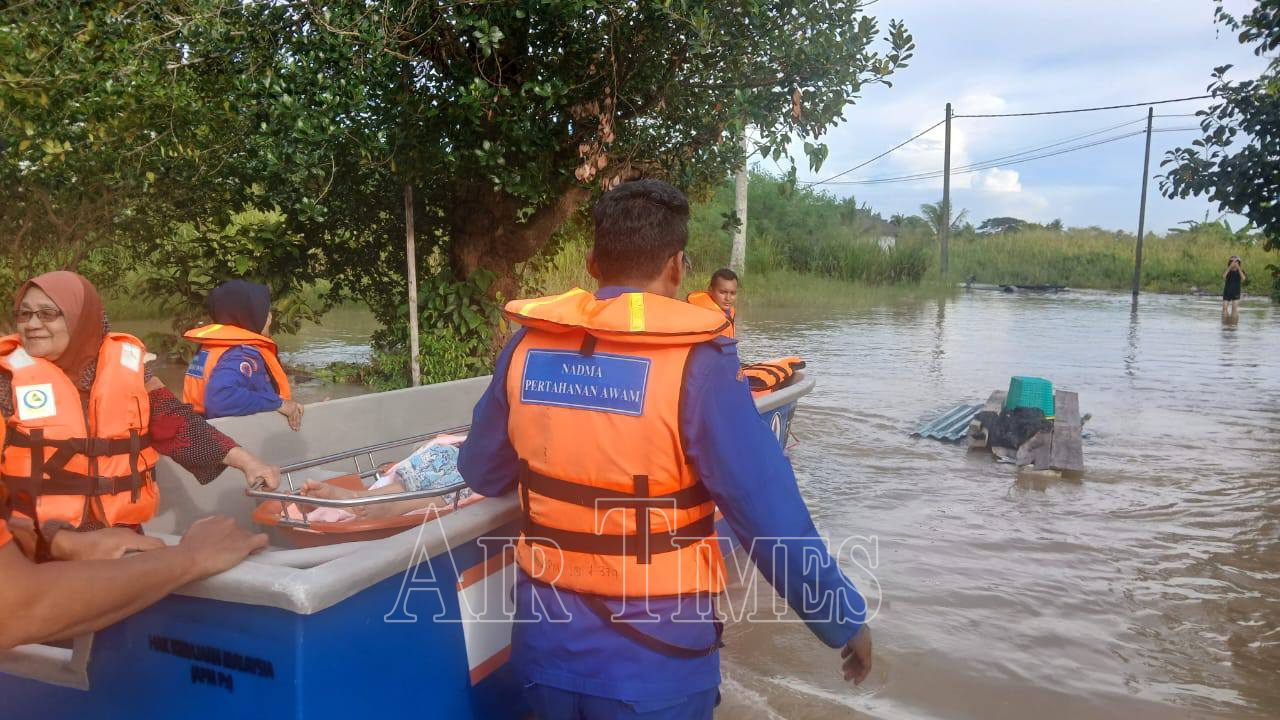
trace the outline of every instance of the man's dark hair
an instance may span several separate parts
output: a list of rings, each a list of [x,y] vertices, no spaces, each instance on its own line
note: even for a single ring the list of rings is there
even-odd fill
[[[591,213],[594,225],[594,257],[597,269],[605,280],[655,278],[668,258],[685,248],[688,238],[689,204],[684,194],[667,183],[650,178],[621,184],[601,196]]]
[[[718,279],[727,281],[738,282],[739,280],[738,275],[732,270],[728,268],[719,268],[712,275],[709,282],[709,286],[714,286],[715,281]]]

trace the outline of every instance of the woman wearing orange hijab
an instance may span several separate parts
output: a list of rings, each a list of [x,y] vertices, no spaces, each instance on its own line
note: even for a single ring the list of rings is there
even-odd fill
[[[70,525],[82,530],[118,526],[137,529],[154,515],[159,496],[151,473],[158,455],[168,455],[203,483],[209,483],[228,466],[239,468],[248,483],[278,484],[278,469],[264,463],[194,414],[150,373],[143,344],[131,335],[110,332],[100,297],[90,281],[70,271],[43,274],[25,283],[16,294],[13,311],[17,333],[0,339],[0,412],[6,423],[5,441],[0,456],[0,477],[7,486],[16,512],[37,519],[46,545],[57,528]]]

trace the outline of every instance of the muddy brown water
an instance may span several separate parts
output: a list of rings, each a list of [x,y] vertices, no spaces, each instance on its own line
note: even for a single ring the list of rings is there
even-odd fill
[[[1039,297],[974,291],[946,301],[913,302],[849,311],[746,316],[741,324],[743,356],[761,357],[798,351],[808,357],[819,386],[799,407],[792,461],[818,526],[835,544],[854,534],[878,539],[878,566],[855,576],[880,607],[873,622],[876,656],[873,674],[858,690],[840,683],[836,657],[798,625],[736,623],[728,630],[722,716],[733,718],[1057,718],[1280,717],[1280,310],[1263,302],[1243,304],[1238,324],[1222,322],[1217,299],[1144,295],[1135,311],[1126,295],[1079,292]],[[1080,482],[1021,480],[1012,468],[948,444],[907,437],[914,422],[957,402],[979,402],[1015,374],[1039,375],[1077,393],[1086,414],[1085,475]]]
[[[1059,718],[1280,717],[1280,309],[1262,301],[1242,303],[1239,322],[1223,323],[1216,299],[1145,295],[1135,311],[1127,295],[1075,292],[1043,296],[972,291],[946,300],[921,300],[854,308],[775,311],[748,308],[740,321],[741,355],[749,360],[799,352],[819,382],[798,410],[793,464],[818,526],[837,545],[856,535],[869,552],[860,569],[845,563],[874,605],[875,668],[866,684],[855,689],[839,681],[838,656],[798,624],[736,622],[727,629],[721,718]],[[908,437],[916,422],[958,402],[979,402],[1015,374],[1040,375],[1079,393],[1086,424],[1084,479],[1077,482],[1036,480],[956,446]],[[372,321],[351,309],[282,342],[287,364],[306,366],[364,358]],[[313,382],[298,389],[304,402],[362,392]],[[732,597],[770,602],[770,589],[737,582]],[[171,387],[180,386],[180,367],[164,374]]]

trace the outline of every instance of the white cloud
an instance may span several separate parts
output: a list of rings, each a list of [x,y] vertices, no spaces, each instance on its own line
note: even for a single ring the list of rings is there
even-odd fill
[[[1023,189],[1018,171],[1003,169],[996,167],[978,174],[978,190],[993,193],[1021,193]]]
[[[799,172],[802,179],[819,179],[847,170],[942,120],[948,100],[959,115],[994,114],[1116,104],[1200,94],[1216,64],[1234,63],[1233,78],[1250,77],[1266,63],[1212,23],[1212,5],[1199,0],[1129,0],[1079,0],[1073,3],[1020,2],[1013,0],[972,0],[963,4],[923,0],[884,0],[868,7],[884,23],[891,17],[904,19],[919,45],[910,67],[895,75],[893,88],[870,86],[847,112],[847,121],[825,137],[831,153],[820,173]],[[1012,215],[1043,222],[1059,217],[1068,224],[1131,228],[1136,223],[1143,138],[1135,137],[1096,148],[952,177],[953,205],[970,208],[975,220],[994,215]],[[952,125],[952,168],[1043,146],[1133,120],[1140,128],[1144,107],[1106,112],[1012,118],[957,118]],[[885,214],[917,211],[920,204],[941,199],[940,177],[899,183],[823,186],[839,196],[853,195]],[[943,127],[882,159],[841,178],[847,181],[939,172],[943,165]],[[1160,231],[1188,218],[1199,218],[1212,204],[1204,199],[1173,200],[1161,197],[1154,181],[1148,195],[1148,225]],[[1159,115],[1191,113],[1204,102],[1157,106],[1157,128],[1193,125],[1194,118],[1163,118]],[[1152,175],[1169,147],[1190,142],[1196,134],[1178,132],[1153,137]],[[1252,0],[1228,0],[1233,10],[1246,9]]]

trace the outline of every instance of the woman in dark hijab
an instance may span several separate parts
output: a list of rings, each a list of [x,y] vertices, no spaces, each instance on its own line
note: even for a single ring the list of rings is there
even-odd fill
[[[304,409],[301,404],[291,399],[291,390],[288,379],[278,359],[277,346],[269,335],[271,321],[270,294],[267,286],[242,280],[229,280],[210,292],[205,304],[213,323],[188,331],[184,337],[199,344],[200,348],[188,368],[184,382],[184,400],[207,418],[248,415],[270,411],[283,413],[293,430],[299,430]]]
[[[0,413],[5,421],[5,440],[0,457],[7,494],[22,501],[14,508],[31,518],[85,530],[116,526],[137,528],[153,516],[159,499],[152,472],[157,455],[168,455],[203,483],[210,482],[228,466],[242,470],[249,485],[261,480],[271,487],[278,485],[279,473],[196,416],[152,375],[145,348],[136,337],[110,331],[99,294],[88,280],[70,271],[43,274],[21,285],[12,306],[17,333],[0,339]]]

